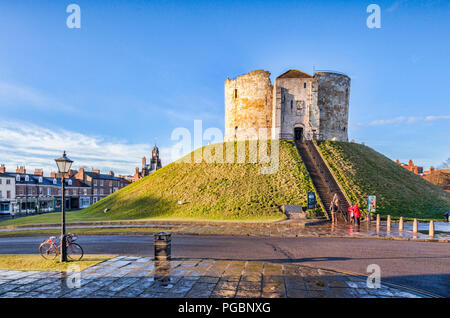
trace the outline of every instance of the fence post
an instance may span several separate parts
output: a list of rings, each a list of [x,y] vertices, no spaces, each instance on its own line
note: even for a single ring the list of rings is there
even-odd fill
[[[378,233],[380,229],[380,214],[377,214],[376,221],[376,229]]]
[[[429,235],[430,237],[434,237],[434,222],[432,219],[429,224]]]
[[[387,231],[390,231],[391,229],[391,217],[389,214],[387,217]]]
[[[413,222],[413,233],[417,233],[418,231],[418,222],[416,218],[415,218]]]
[[[402,231],[404,230],[404,222],[403,217],[400,217],[399,224],[399,230]]]

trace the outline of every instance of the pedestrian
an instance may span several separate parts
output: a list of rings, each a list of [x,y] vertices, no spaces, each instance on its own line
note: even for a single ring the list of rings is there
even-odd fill
[[[332,223],[337,224],[337,212],[339,208],[339,199],[336,193],[335,193],[332,200],[330,208],[332,217]]]
[[[448,221],[450,224],[450,212],[447,212],[444,216],[446,221]]]
[[[355,219],[354,221],[354,213],[353,211],[354,207],[350,205],[348,209],[349,214],[351,223],[354,223]]]
[[[355,220],[355,224],[358,226],[360,226],[360,219],[361,215],[360,210],[358,204],[355,204],[353,207],[353,212]]]

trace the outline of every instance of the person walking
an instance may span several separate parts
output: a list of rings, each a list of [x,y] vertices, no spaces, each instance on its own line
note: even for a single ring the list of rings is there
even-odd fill
[[[337,224],[337,212],[339,208],[339,199],[336,193],[335,193],[332,200],[330,208],[332,217],[332,222],[333,224]]]
[[[358,204],[355,204],[353,207],[353,211],[355,223],[355,225],[360,226],[360,222],[361,214]]]
[[[354,211],[353,213],[354,206],[352,206],[350,205],[348,209],[349,214],[350,218],[350,222],[353,223],[354,223],[355,219],[354,218]]]

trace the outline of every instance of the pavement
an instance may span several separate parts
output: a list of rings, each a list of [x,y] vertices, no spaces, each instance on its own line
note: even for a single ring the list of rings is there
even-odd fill
[[[362,239],[326,237],[259,237],[237,236],[190,236],[175,234],[172,238],[172,256],[176,258],[197,259],[209,259],[229,261],[242,261],[274,263],[283,265],[288,264],[335,270],[341,272],[362,275],[368,275],[368,265],[375,264],[380,267],[382,283],[389,283],[405,286],[410,288],[445,297],[450,297],[450,251],[447,243]],[[86,253],[93,254],[107,254],[130,255],[142,257],[153,257],[153,236],[113,235],[102,235],[100,236],[80,236],[77,242],[82,245]],[[0,238],[0,254],[32,254],[37,253],[39,244],[47,237],[12,237],[10,238]]]
[[[67,226],[67,230],[81,228],[115,229],[126,228],[155,228],[169,230],[178,234],[187,235],[253,236],[272,237],[337,237],[370,238],[401,240],[408,240],[450,242],[450,228],[447,222],[436,222],[436,235],[432,237],[425,234],[412,232],[412,222],[405,222],[405,230],[398,230],[398,223],[393,223],[389,230],[384,221],[378,228],[375,222],[362,222],[360,226],[356,226],[342,223],[335,225],[323,220],[309,220],[308,222],[293,220],[278,222],[211,222],[167,221],[123,221],[89,222],[72,223]],[[61,225],[29,225],[0,227],[0,233],[33,230],[42,230],[55,229],[55,233],[59,231]],[[425,230],[427,224],[419,223],[419,230]]]
[[[367,278],[332,271],[293,264],[282,264],[273,262],[178,258],[168,261],[155,261],[148,257],[119,256],[84,270],[80,274],[79,284],[68,274],[60,272],[49,272],[0,270],[0,298],[101,298],[124,297],[157,298],[169,297],[174,298],[254,298],[258,297],[271,298],[324,298],[413,298],[428,297],[428,295],[384,284],[375,287],[367,284]]]

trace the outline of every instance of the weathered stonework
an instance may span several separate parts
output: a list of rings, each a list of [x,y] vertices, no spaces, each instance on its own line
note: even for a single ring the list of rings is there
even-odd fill
[[[349,102],[350,80],[348,76],[342,74],[326,72],[318,72],[314,75],[318,80],[318,105],[320,109],[320,129],[321,139],[330,139],[344,141],[348,141],[348,118]]]
[[[270,74],[268,71],[256,70],[239,77],[233,80],[227,79],[225,83],[225,141],[253,139],[258,139],[257,133],[260,128],[266,128],[268,133],[260,137],[265,139],[270,138],[272,123],[272,86],[269,78]]]
[[[313,76],[297,70],[291,70],[279,76],[272,85],[269,77],[270,72],[262,70],[256,70],[239,77],[233,80],[227,79],[225,83],[225,141],[256,139],[261,138],[310,140],[315,139],[330,139],[348,141],[348,115],[350,80],[348,76],[332,72],[317,72]],[[261,135],[261,128],[265,129]]]

